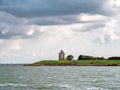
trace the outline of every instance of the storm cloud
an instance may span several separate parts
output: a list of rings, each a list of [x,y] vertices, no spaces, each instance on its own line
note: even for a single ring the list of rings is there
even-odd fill
[[[19,17],[26,17],[26,18],[30,17],[33,18],[31,17],[52,16],[68,15],[72,15],[82,13],[99,14],[107,14],[107,11],[103,10],[103,3],[105,3],[105,0],[88,0],[90,1],[84,0],[51,0],[53,1],[47,0],[8,0],[10,1],[6,0],[1,0],[0,3],[0,11],[4,11]]]
[[[77,57],[78,53],[87,54],[98,56],[104,54],[104,56],[114,55],[118,55],[120,52],[118,51],[120,43],[119,44],[120,38],[120,8],[120,1],[118,0],[64,0],[0,0],[0,50],[3,52],[0,52],[0,58],[3,63],[5,63],[12,60],[14,62],[20,63],[22,62],[26,63],[31,62],[35,62],[32,60],[47,59],[56,59],[58,51],[61,49],[65,50],[67,54],[72,53],[74,54],[77,59]],[[110,53],[104,53],[106,52],[104,51],[108,52]],[[54,52],[49,52],[49,51],[53,51]],[[29,60],[27,61],[24,60]]]

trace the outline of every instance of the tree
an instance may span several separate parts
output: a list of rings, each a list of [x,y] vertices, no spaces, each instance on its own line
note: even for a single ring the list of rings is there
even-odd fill
[[[85,55],[80,55],[78,58],[78,60],[85,60],[86,59]]]
[[[112,57],[109,57],[108,60],[120,60],[120,57],[116,56]]]
[[[106,60],[106,58],[102,57],[97,57],[98,60]]]
[[[68,55],[67,58],[69,60],[73,60],[74,56],[72,55]]]
[[[104,60],[106,58],[102,57],[97,57],[85,55],[79,55],[78,60]]]

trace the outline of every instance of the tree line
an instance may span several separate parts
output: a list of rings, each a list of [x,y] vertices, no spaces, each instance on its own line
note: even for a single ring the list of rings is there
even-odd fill
[[[107,58],[101,57],[97,57],[85,55],[79,55],[78,60],[103,60]]]
[[[79,55],[77,60],[120,60],[120,57],[119,56],[115,56],[106,58],[102,57],[97,57],[86,55]],[[67,60],[73,60],[74,56],[73,55],[69,55],[65,58],[67,58]]]

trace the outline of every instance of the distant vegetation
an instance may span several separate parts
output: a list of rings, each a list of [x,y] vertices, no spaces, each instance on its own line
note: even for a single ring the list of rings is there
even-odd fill
[[[28,64],[24,66],[120,66],[120,60],[46,60],[42,61],[36,62],[32,64]]]
[[[73,55],[69,55],[65,58],[67,58],[67,60],[73,60],[74,56]]]
[[[101,57],[97,57],[86,55],[79,55],[77,60],[72,59],[75,57],[73,55],[69,55],[65,58],[63,59],[65,60],[47,60],[36,62],[35,63],[26,65],[27,66],[120,66],[120,57],[116,56],[107,58]]]
[[[120,57],[114,56],[116,57],[109,57],[108,60],[120,60]]]
[[[86,55],[79,55],[77,60],[120,60],[120,57],[117,56],[105,58],[103,57],[97,57]],[[69,55],[64,59],[67,60],[75,60],[73,58],[75,57],[73,55]]]
[[[97,57],[85,55],[79,55],[78,60],[105,60],[107,58],[101,57]]]

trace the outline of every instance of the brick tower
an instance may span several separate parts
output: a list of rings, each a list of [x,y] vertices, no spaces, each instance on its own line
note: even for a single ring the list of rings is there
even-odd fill
[[[59,60],[64,60],[65,56],[65,54],[63,50],[62,49],[59,53]]]

